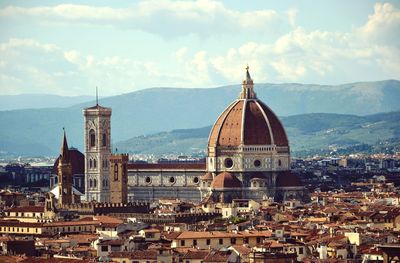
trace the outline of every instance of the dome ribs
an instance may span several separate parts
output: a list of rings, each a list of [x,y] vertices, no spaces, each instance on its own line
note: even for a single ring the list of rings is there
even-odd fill
[[[246,107],[244,127],[243,126],[244,132],[244,136],[243,143],[246,145],[263,145],[272,144],[271,137],[268,125],[259,106],[253,101],[248,101]]]
[[[242,186],[242,184],[240,180],[235,176],[228,172],[223,172],[219,174],[212,180],[211,187],[213,189],[234,188],[241,188]]]
[[[242,116],[242,114],[244,101],[241,100],[237,102],[235,106],[231,108],[224,121],[223,121],[218,140],[218,145],[223,146],[239,146],[241,143]]]
[[[282,124],[278,118],[272,111],[270,108],[260,101],[258,101],[259,104],[263,109],[269,121],[272,132],[274,143],[278,146],[288,146],[289,144],[286,133],[284,129]]]

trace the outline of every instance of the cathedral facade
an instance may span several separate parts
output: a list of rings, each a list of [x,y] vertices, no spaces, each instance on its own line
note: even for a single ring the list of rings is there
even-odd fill
[[[307,194],[298,177],[290,172],[290,150],[287,135],[281,122],[271,109],[258,99],[254,90],[254,85],[247,66],[246,74],[239,97],[228,106],[217,119],[211,130],[208,142],[206,163],[150,164],[127,163],[127,170],[128,178],[127,193],[128,201],[154,201],[164,198],[173,198],[197,202],[208,200],[215,202],[229,202],[236,198],[246,198],[259,201],[268,199],[278,201],[293,199],[307,200]],[[97,106],[85,109],[85,159],[86,197],[88,201],[93,200],[101,202],[110,202],[109,168],[111,153],[109,143],[110,139],[111,115],[111,109]]]

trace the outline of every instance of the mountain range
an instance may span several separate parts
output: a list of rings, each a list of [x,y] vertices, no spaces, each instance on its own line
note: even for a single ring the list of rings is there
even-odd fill
[[[51,108],[60,107],[69,107],[74,105],[80,103],[86,102],[94,99],[94,96],[63,96],[48,94],[22,94],[18,95],[0,95],[0,110],[2,111],[6,110],[27,109]]]
[[[281,118],[289,139],[292,153],[297,156],[305,156],[320,153],[326,153],[334,151],[344,153],[344,151],[354,149],[355,146],[366,152],[374,152],[374,148],[379,151],[400,150],[400,111],[363,116],[324,113],[312,114],[304,114]],[[121,152],[127,152],[135,154],[153,154],[157,155],[179,153],[185,155],[189,155],[195,153],[203,154],[206,149],[211,126],[195,129],[186,129],[174,130],[170,132],[163,132],[147,136],[138,136],[125,141],[121,141],[114,146]]]
[[[103,106],[112,107],[112,141],[113,145],[120,147],[128,140],[142,136],[152,137],[164,131],[187,129],[196,129],[200,127],[206,127],[213,123],[221,112],[239,95],[240,85],[234,85],[215,88],[200,89],[176,88],[153,88],[100,99],[99,103]],[[332,86],[326,85],[311,85],[290,83],[286,84],[254,84],[258,97],[262,100],[279,116],[300,115],[282,118],[292,144],[296,148],[296,143],[303,141],[308,143],[300,144],[298,149],[307,149],[308,145],[313,146],[302,133],[296,131],[303,131],[306,122],[309,129],[318,129],[313,132],[323,132],[318,123],[324,123],[326,116],[309,113],[328,113],[358,115],[349,117],[354,122],[363,116],[384,112],[396,111],[400,110],[400,80],[388,80],[373,82],[362,82]],[[0,111],[0,152],[22,155],[55,155],[59,150],[62,134],[62,127],[66,127],[69,144],[82,150],[83,138],[83,121],[82,108],[94,105],[93,101],[86,102],[68,106],[52,107],[45,98],[42,106],[47,108],[7,110]],[[204,138],[203,134],[197,146],[184,140],[179,143],[187,143],[189,148],[205,149]],[[347,135],[339,136],[337,140],[351,137],[351,132]],[[297,125],[290,126],[293,120],[297,120]],[[339,120],[344,117],[337,115]],[[317,116],[318,122],[313,121]],[[324,143],[318,140],[317,144]],[[325,121],[331,121],[330,117]],[[202,128],[205,132],[208,128]]]

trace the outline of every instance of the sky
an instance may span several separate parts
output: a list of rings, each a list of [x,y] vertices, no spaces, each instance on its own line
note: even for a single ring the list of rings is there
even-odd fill
[[[400,1],[387,1],[355,0],[349,1],[281,0],[277,1],[267,0],[244,1],[240,0],[220,1],[205,0],[189,1],[156,0],[138,1],[68,1],[25,0],[21,1],[0,1],[0,95],[41,93],[63,95],[93,95],[97,85],[101,96],[116,95],[153,87],[164,87],[205,88],[241,83],[247,63],[255,83],[286,83],[341,84],[350,82],[400,79]]]

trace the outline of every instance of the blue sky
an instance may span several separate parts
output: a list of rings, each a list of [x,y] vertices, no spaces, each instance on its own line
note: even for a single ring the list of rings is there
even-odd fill
[[[102,96],[115,95],[152,87],[211,87],[240,83],[245,66],[249,64],[255,82],[283,83],[288,82],[331,84],[400,78],[400,1],[389,1],[383,2],[363,0],[343,1],[213,1],[209,0],[189,1],[155,0],[137,1],[0,1],[0,94],[43,93],[66,95],[91,95],[98,85]]]

